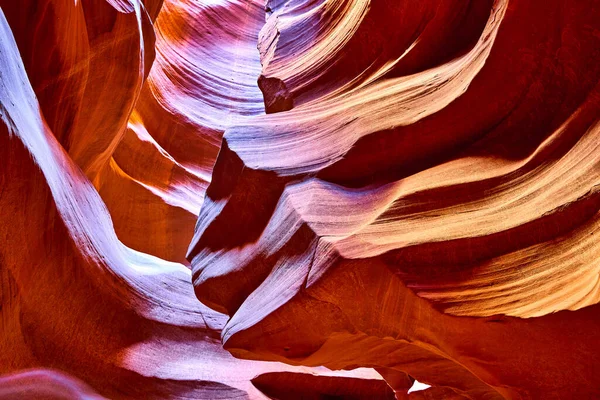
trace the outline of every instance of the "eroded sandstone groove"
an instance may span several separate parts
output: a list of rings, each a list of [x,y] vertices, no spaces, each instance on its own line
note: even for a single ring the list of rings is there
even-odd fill
[[[600,3],[595,0],[19,0],[0,0],[0,398],[223,399],[583,399],[600,397],[599,269],[600,151]],[[430,387],[414,392],[415,379]]]

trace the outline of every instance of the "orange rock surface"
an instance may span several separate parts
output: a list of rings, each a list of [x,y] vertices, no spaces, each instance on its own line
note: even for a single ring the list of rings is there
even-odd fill
[[[0,398],[221,399],[589,399],[600,397],[600,241],[600,2],[593,0],[20,0],[0,0]]]

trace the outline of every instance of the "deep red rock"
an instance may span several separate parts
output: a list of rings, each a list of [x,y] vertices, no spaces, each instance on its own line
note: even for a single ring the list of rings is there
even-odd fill
[[[435,0],[411,1],[382,0],[0,0],[0,398],[263,399],[583,399],[599,397],[600,343],[598,241],[600,198],[600,4],[594,0]]]

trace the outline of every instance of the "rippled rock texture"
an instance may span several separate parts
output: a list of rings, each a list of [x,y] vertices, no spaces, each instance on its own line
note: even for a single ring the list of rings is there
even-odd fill
[[[244,117],[264,114],[263,98],[257,83],[261,60],[257,48],[259,31],[264,24],[264,6],[255,2],[83,0],[0,0],[0,375],[0,399],[65,399],[82,398],[141,399],[266,399],[273,392],[299,397],[308,386],[314,398],[350,394],[356,398],[392,399],[395,395],[379,374],[370,368],[349,372],[234,359],[221,345],[221,331],[229,317],[204,307],[194,295],[186,253],[225,129]]]
[[[262,89],[268,114],[245,119],[227,128],[189,252],[196,295],[206,305],[231,316],[223,331],[223,346],[238,357],[334,368],[375,367],[404,399],[408,376],[431,385],[430,398],[506,399],[593,398],[600,396],[599,268],[600,100],[600,3],[596,1],[365,1],[359,0],[299,1],[268,1],[268,18],[259,35]]]
[[[581,399],[600,397],[600,241],[600,2],[593,0],[0,0],[0,398],[231,399]]]

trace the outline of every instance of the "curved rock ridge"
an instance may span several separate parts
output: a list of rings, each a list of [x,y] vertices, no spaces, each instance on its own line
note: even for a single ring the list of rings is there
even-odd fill
[[[600,4],[595,0],[45,0],[0,0],[0,398],[221,399],[600,399],[599,245],[600,207]]]
[[[227,128],[188,252],[196,295],[205,305],[231,316],[222,333],[225,348],[238,357],[341,369],[376,367],[401,398],[406,398],[407,377],[429,384],[432,398],[578,399],[600,396],[600,386],[595,379],[599,365],[598,302],[600,298],[598,261],[600,120],[600,6],[597,1],[433,1],[411,2],[352,0],[308,1],[267,1],[267,21],[258,38],[262,69],[259,81],[268,114],[243,118]]]
[[[221,347],[220,335],[228,317],[204,307],[195,297],[188,266],[166,259],[180,255],[168,247],[194,228],[190,224],[177,233],[160,232],[179,223],[177,208],[190,215],[201,206],[202,192],[210,175],[210,157],[215,157],[222,126],[210,125],[205,121],[187,121],[157,98],[168,98],[175,83],[151,89],[160,79],[148,73],[153,56],[153,19],[159,27],[177,3],[166,1],[159,14],[160,2],[51,0],[45,3],[24,2],[21,8],[13,2],[0,2],[0,269],[0,375],[0,398],[221,399],[267,399],[270,386],[280,387],[279,381],[310,382],[316,396],[342,392],[347,387],[357,387],[358,398],[390,399],[394,395],[374,369],[335,372],[324,368],[295,367],[279,363],[262,363],[236,359]],[[157,222],[115,233],[115,227],[133,220],[154,207],[160,210],[151,216]],[[185,159],[176,150],[184,150],[186,138],[195,138],[197,147],[215,148],[209,152]],[[187,83],[199,91],[184,99],[181,93],[170,98],[199,104],[215,98],[200,96],[206,88],[194,83],[197,76]],[[139,235],[153,236],[152,250],[144,252],[125,245]],[[246,3],[203,2],[202,10],[218,6],[235,12]],[[160,56],[155,63],[157,75],[162,69],[180,69]],[[270,377],[259,387],[252,382],[266,373]],[[181,15],[183,22],[202,24],[190,15]],[[157,52],[164,51],[160,32],[158,28]],[[239,104],[232,104],[229,111],[235,120]],[[125,161],[127,156],[140,163],[138,169]],[[368,387],[376,388],[375,396],[365,394]],[[135,214],[133,210],[141,204],[148,206]],[[290,387],[291,396],[303,388]],[[117,206],[126,208],[124,213],[117,213]]]
[[[263,98],[256,82],[260,72],[260,61],[257,49],[258,34],[264,23],[264,11],[257,1],[165,1],[155,24],[156,40],[156,59],[129,121],[127,131],[96,184],[113,217],[117,234],[129,247],[173,261],[186,263],[185,254],[193,233],[194,226],[220,145],[222,134],[227,127],[244,116],[264,114]]]
[[[28,0],[16,2],[6,0],[0,3],[13,31],[33,86],[48,124],[70,156],[91,180],[95,179],[103,166],[108,160],[124,133],[129,116],[140,92],[144,78],[148,73],[154,57],[154,34],[149,16],[140,0],[81,1],[51,0],[41,3],[36,0]]]
[[[84,383],[79,380],[58,371],[39,369],[37,370],[29,370],[0,376],[0,399],[32,399],[72,400],[75,399],[100,400],[105,398],[98,395]]]

